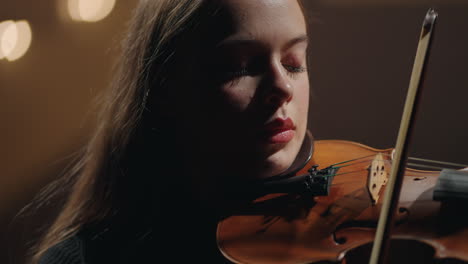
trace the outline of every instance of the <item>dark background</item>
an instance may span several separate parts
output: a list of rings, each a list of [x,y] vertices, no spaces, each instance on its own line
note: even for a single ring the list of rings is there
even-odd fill
[[[312,66],[310,70],[312,92],[309,127],[317,139],[345,139],[355,141],[377,148],[385,148],[394,146],[423,18],[429,7],[435,7],[439,14],[423,96],[410,155],[420,157],[468,164],[468,109],[466,105],[468,91],[468,1],[384,0],[379,1],[309,0],[306,4],[313,21],[311,38]],[[23,248],[34,236],[32,230],[43,221],[43,217],[13,216],[30,201],[40,188],[61,174],[73,155],[87,139],[94,126],[96,110],[91,106],[97,94],[106,87],[111,75],[111,66],[131,11],[137,1],[118,0],[112,13],[104,20],[94,23],[78,23],[65,18],[57,6],[60,1],[4,0],[0,2],[0,21],[27,19],[32,27],[33,39],[29,51],[20,59],[14,62],[0,61],[0,263],[22,263]]]

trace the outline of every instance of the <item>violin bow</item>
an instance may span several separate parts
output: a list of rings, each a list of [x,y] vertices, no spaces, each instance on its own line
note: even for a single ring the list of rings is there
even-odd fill
[[[414,128],[415,109],[419,102],[421,87],[423,83],[426,63],[426,59],[430,46],[436,19],[438,15],[436,11],[431,8],[426,14],[422,27],[411,77],[399,130],[390,177],[386,189],[372,250],[370,260],[370,264],[384,264],[387,259],[387,255],[389,247],[391,230],[393,226],[395,213],[399,198],[403,180],[404,173],[408,156],[408,151],[409,141],[413,132]]]

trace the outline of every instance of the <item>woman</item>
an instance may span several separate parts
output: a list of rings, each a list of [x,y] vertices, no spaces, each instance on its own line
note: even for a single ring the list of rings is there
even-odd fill
[[[306,68],[307,32],[301,4],[290,0],[198,0],[148,0],[141,1],[134,14],[112,86],[105,98],[100,124],[75,170],[75,175],[61,180],[74,182],[69,197],[62,210],[39,245],[33,260],[41,264],[56,263],[140,263],[169,258],[172,263],[203,260],[208,263],[227,262],[216,247],[216,223],[237,200],[234,195],[243,196],[239,189],[233,191],[233,186],[244,186],[252,180],[263,179],[286,172],[296,158],[305,138],[309,95],[309,82]]]

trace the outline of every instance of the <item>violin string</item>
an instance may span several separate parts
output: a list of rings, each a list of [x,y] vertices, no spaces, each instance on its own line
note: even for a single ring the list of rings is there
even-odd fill
[[[422,164],[408,163],[409,166],[420,167],[437,170],[441,170],[445,168],[440,167],[425,165]],[[338,176],[346,174],[356,173],[366,171],[368,171],[368,169],[360,169],[362,170],[357,170],[353,171],[340,173],[332,175],[328,175],[325,177],[331,177]],[[382,160],[385,161],[387,160]],[[410,176],[412,175],[407,175]]]
[[[347,174],[356,173],[366,171],[368,171],[367,167],[366,169],[354,170],[354,171],[339,173],[331,175],[327,175],[326,177],[330,177],[333,176],[333,177]],[[441,167],[439,167],[426,165],[413,163],[408,163],[408,165],[413,166],[417,166],[424,167],[432,169],[445,169]],[[362,163],[368,161],[366,160],[367,161],[356,162],[352,164],[353,165],[358,163]],[[349,165],[344,165],[339,168],[349,166],[351,166]],[[389,161],[387,160],[377,160],[380,161]]]
[[[411,163],[407,163],[407,165],[413,167],[429,169],[436,170],[440,170],[447,169],[444,167],[427,165],[425,164],[415,163],[409,162]],[[362,163],[369,161],[370,160],[365,160],[363,161],[355,162],[350,164],[337,167],[338,168],[340,168],[350,166],[357,164]],[[390,162],[388,161],[390,160],[381,159],[377,160],[376,161]],[[459,167],[464,168],[468,167],[460,164],[458,164]],[[455,166],[453,162],[451,165],[451,166]],[[449,165],[451,164],[446,164]]]
[[[423,164],[413,163],[407,163],[407,165],[414,167],[424,168],[428,169],[439,170],[445,169],[443,167],[433,166]]]
[[[433,163],[445,165],[457,167],[464,167],[462,168],[468,167],[468,165],[467,165],[456,163],[441,161],[426,159],[419,158],[413,157],[408,158],[411,160],[426,162],[429,163]]]
[[[370,161],[370,159],[359,161],[357,160],[360,160],[365,159],[376,155],[366,155],[368,156],[364,156],[349,160],[337,163],[330,165],[330,166],[338,168],[341,168],[365,162]],[[409,157],[408,160],[423,161],[421,162],[440,164],[445,165],[462,168],[467,168],[468,166],[468,165],[450,162],[441,161],[426,159],[419,158],[413,157]],[[424,164],[414,163],[408,163],[408,165],[423,168],[433,169],[440,170],[445,168],[437,166],[432,166]],[[391,156],[391,154],[385,153],[381,153],[382,155],[387,156]],[[335,166],[340,164],[344,164],[346,163],[350,163],[345,165],[339,166]],[[385,161],[389,161],[387,160],[382,160]],[[353,162],[353,161],[357,161],[358,162]]]
[[[447,168],[437,166],[433,166],[424,164],[412,163],[407,163],[408,166],[412,167],[429,169],[436,170],[442,170]],[[337,167],[337,168],[341,168],[354,165],[361,163],[364,163],[369,161],[371,160],[365,160],[363,161],[355,162],[350,164]],[[390,162],[388,161],[390,160],[381,159],[377,160],[376,161]]]
[[[351,163],[346,165],[340,166],[336,167],[338,168],[341,168],[354,165],[357,164],[366,162],[371,161],[371,160],[372,159],[367,159],[369,160],[365,160]],[[388,160],[383,159],[379,159],[375,161],[384,161],[384,162]],[[373,161],[373,158],[372,160]]]
[[[445,168],[441,167],[433,166],[428,165],[412,163],[408,163],[407,165],[415,167],[428,168],[426,169],[441,170]],[[362,170],[357,170],[349,172],[340,173],[332,175],[328,175],[328,177],[333,176],[337,176],[345,174],[353,173],[357,172],[368,171],[368,169],[360,169]],[[382,160],[385,161],[387,160]]]
[[[361,182],[363,181],[353,180],[355,181],[350,181],[342,182],[331,184],[331,186],[335,186],[345,184],[360,182]]]
[[[412,167],[429,169],[436,170],[441,170],[446,168],[436,166],[432,166],[423,164],[413,163],[407,163],[407,165]],[[361,163],[363,163],[371,161],[372,160],[364,160],[362,161],[354,162],[346,165],[340,166],[335,167],[339,169],[341,168],[355,165]],[[381,159],[377,159],[374,161],[378,161],[389,162],[389,160]]]
[[[353,171],[340,173],[331,175],[327,175],[327,177],[334,176],[332,177],[339,176],[347,174],[358,173],[358,172],[367,171],[367,169],[360,169],[362,170],[357,170]]]
[[[446,165],[451,166],[457,167],[464,168],[468,167],[468,165],[456,163],[450,162],[442,161],[427,159],[420,158],[414,157],[408,157],[408,160],[420,161],[422,162],[438,164]],[[382,153],[382,155],[387,156],[391,156],[391,154],[386,153]],[[412,164],[416,164],[418,163],[414,163]]]
[[[372,155],[368,155],[360,157],[345,161],[340,162],[333,164],[329,165],[331,166],[335,166],[341,164],[347,163],[358,160],[367,158],[375,156],[375,154],[370,154]],[[343,167],[342,165],[341,167]]]

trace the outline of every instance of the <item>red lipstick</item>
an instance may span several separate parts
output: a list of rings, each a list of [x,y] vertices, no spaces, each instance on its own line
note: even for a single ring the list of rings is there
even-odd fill
[[[280,143],[286,143],[290,141],[294,136],[296,128],[291,118],[281,119],[282,118],[277,118],[272,121],[267,123],[263,128],[263,134],[268,142],[273,144]]]

